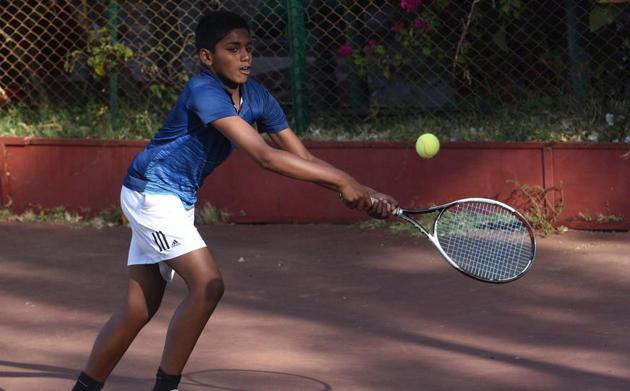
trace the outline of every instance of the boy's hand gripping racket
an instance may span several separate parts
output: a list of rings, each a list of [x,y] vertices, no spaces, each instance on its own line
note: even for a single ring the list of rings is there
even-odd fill
[[[504,283],[513,281],[523,276],[530,268],[535,258],[536,246],[532,228],[521,214],[511,207],[495,200],[480,198],[468,198],[425,209],[409,209],[397,208],[393,210],[392,214],[410,223],[431,241],[448,263],[463,274],[481,281],[493,283]],[[437,214],[430,232],[411,216],[424,214]],[[380,202],[374,198],[372,202]]]

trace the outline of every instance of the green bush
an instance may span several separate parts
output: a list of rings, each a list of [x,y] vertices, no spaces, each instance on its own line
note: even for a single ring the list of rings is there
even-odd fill
[[[569,141],[630,142],[630,101],[619,101],[614,108],[604,107],[593,100],[583,105],[573,104],[573,99],[568,96],[557,99],[533,97],[529,100],[516,102],[499,110],[485,113],[475,112],[415,113],[411,112],[381,113],[377,116],[367,117],[362,122],[348,121],[336,116],[314,118],[302,138],[314,140],[372,140],[413,141],[420,133],[431,132],[446,141]],[[111,128],[109,111],[107,105],[91,102],[80,105],[47,105],[39,107],[17,106],[0,106],[0,136],[100,139],[148,139],[158,130],[167,113],[166,109],[151,109],[152,105],[137,107],[123,105],[119,112],[120,129],[115,132]]]
[[[579,104],[570,96],[557,98],[532,96],[529,100],[519,101],[495,111],[483,112],[469,111],[434,113],[381,113],[362,122],[349,123],[335,117],[323,118],[315,118],[304,136],[309,139],[324,140],[377,140],[408,141],[415,140],[420,133],[429,132],[436,134],[441,140],[458,141],[536,141],[547,142],[551,141],[568,142],[630,142],[630,100],[619,101],[612,107],[605,107],[594,99],[584,104]]]
[[[109,109],[106,105],[95,103],[88,103],[80,106],[61,105],[63,106],[49,105],[40,107],[14,106],[0,109],[0,136],[41,137],[62,138],[99,139],[149,139],[161,124],[164,114],[152,112],[145,108],[122,107],[119,113],[120,128],[116,133],[111,129]]]

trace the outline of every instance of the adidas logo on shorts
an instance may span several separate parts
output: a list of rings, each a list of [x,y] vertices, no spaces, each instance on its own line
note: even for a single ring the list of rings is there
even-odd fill
[[[159,250],[161,252],[180,245],[181,243],[174,239],[170,245],[170,247],[166,239],[166,237],[162,231],[152,232],[153,239]]]

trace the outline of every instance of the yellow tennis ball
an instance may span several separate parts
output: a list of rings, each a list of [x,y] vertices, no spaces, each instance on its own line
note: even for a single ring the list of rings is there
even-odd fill
[[[425,133],[418,137],[415,145],[417,154],[423,159],[427,159],[431,158],[437,154],[440,148],[440,144],[438,138],[434,135],[430,133]]]

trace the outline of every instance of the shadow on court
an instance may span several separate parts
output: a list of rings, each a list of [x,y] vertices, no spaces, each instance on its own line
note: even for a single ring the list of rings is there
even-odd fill
[[[472,280],[451,269],[424,239],[353,227],[324,225],[229,225],[200,228],[221,269],[226,283],[226,294],[203,334],[183,376],[180,390],[283,391],[374,390],[630,390],[630,313],[627,309],[630,296],[630,233],[598,233],[573,231],[561,236],[539,239],[538,257],[532,271],[522,279],[507,285],[489,285]],[[81,229],[48,225],[0,224],[0,391],[69,390],[87,355],[98,330],[126,293],[125,262],[130,231],[125,228]],[[161,308],[150,324],[143,330],[109,379],[105,390],[150,390],[170,317],[186,289],[178,277],[168,288]]]

